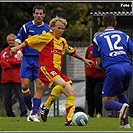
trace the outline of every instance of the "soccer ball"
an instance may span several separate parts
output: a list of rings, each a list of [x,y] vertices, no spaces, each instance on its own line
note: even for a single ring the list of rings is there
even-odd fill
[[[72,122],[74,126],[83,126],[87,125],[88,121],[88,119],[87,115],[83,112],[77,112],[73,115],[72,120]]]

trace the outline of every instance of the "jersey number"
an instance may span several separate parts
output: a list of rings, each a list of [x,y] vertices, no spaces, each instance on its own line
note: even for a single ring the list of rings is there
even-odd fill
[[[122,46],[118,46],[118,45],[121,40],[121,39],[120,35],[116,34],[112,35],[111,37],[107,35],[103,37],[107,40],[107,41],[109,48],[111,51],[114,50],[122,50],[124,48]],[[116,42],[115,40],[114,44],[112,44],[111,39],[113,39],[116,38]]]

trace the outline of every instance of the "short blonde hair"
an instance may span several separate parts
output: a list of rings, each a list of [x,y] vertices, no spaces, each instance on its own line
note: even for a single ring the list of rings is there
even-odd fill
[[[55,26],[55,24],[58,20],[59,21],[65,25],[66,27],[67,23],[66,19],[62,18],[57,16],[58,17],[53,18],[49,23],[50,27]]]

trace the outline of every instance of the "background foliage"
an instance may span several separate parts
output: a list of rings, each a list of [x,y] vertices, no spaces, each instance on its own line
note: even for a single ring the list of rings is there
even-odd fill
[[[0,50],[7,46],[6,41],[6,36],[11,32],[17,34],[18,31],[22,25],[28,21],[33,19],[32,14],[32,9],[36,4],[40,4],[44,5],[47,11],[47,13],[46,17],[44,21],[48,23],[53,17],[58,16],[65,18],[68,22],[68,25],[66,30],[65,31],[64,35],[67,40],[74,41],[90,41],[90,29],[92,26],[92,20],[93,20],[94,25],[93,29],[94,31],[92,32],[96,32],[101,26],[101,21],[98,17],[96,21],[96,19],[92,19],[90,12],[96,12],[94,11],[100,12],[104,11],[105,12],[109,11],[107,12],[113,11],[111,12],[118,11],[127,11],[132,9],[130,8],[121,7],[122,2],[92,2],[94,3],[88,2],[40,2],[0,2],[0,26],[1,24],[0,33]],[[127,2],[129,3],[131,6],[131,2]]]

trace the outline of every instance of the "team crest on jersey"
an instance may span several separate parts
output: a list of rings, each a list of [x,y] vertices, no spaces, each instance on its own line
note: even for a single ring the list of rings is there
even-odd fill
[[[42,34],[45,34],[47,32],[44,30],[43,29]]]

